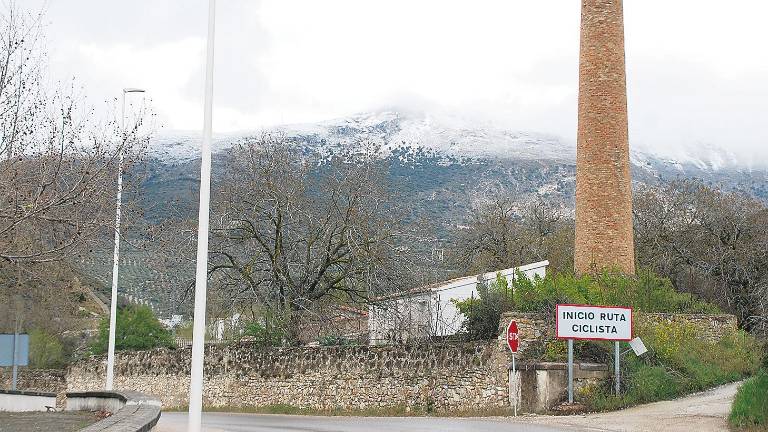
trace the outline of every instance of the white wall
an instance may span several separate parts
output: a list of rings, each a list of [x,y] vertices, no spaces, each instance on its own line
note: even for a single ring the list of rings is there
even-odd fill
[[[458,310],[453,301],[459,301],[478,296],[477,288],[478,276],[467,276],[433,285],[427,292],[420,292],[381,302],[369,308],[369,336],[372,344],[392,342],[404,342],[412,338],[420,338],[432,336],[449,336],[457,333],[466,319]],[[499,273],[511,284],[519,271],[528,278],[545,277],[548,260],[523,266],[486,273],[480,276],[487,283],[493,282]]]
[[[16,394],[0,393],[0,411],[12,412],[47,411],[46,406],[56,407],[56,396],[54,395],[49,396],[37,395]]]
[[[409,340],[421,338],[429,336],[431,330],[429,326],[431,314],[432,298],[430,291],[421,293],[414,293],[407,297],[396,298],[380,302],[374,306],[370,306],[368,320],[369,337],[371,344],[403,343]]]
[[[71,397],[68,396],[66,402],[65,411],[98,411],[102,410],[110,412],[114,414],[124,407],[126,404],[123,400],[117,397],[95,396],[81,397],[83,396]]]

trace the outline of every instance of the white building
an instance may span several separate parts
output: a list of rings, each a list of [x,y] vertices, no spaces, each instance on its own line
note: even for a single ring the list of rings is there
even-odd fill
[[[479,298],[477,287],[480,277],[487,283],[493,282],[499,274],[511,283],[519,272],[531,279],[537,276],[545,278],[548,260],[527,265],[482,274],[458,278],[418,288],[399,295],[380,300],[369,307],[368,325],[370,344],[400,343],[413,339],[450,336],[458,332],[466,318],[457,309],[454,302],[471,298]]]

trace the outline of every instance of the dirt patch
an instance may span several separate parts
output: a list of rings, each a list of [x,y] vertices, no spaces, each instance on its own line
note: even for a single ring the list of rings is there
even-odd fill
[[[0,432],[74,432],[84,428],[89,425],[94,423],[99,420],[94,413],[86,412],[58,412],[52,413],[30,412],[15,413],[7,412],[0,412]]]

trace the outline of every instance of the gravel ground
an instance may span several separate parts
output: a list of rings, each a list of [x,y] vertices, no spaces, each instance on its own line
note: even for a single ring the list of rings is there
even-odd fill
[[[0,432],[72,432],[77,431],[97,421],[96,416],[89,412],[58,412],[54,413],[26,412],[20,413],[0,412]]]

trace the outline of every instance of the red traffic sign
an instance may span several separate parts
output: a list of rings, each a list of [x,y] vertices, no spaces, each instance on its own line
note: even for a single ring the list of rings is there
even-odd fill
[[[508,346],[512,353],[517,353],[519,346],[519,342],[518,327],[516,321],[511,321],[507,328],[506,334],[506,338]]]

